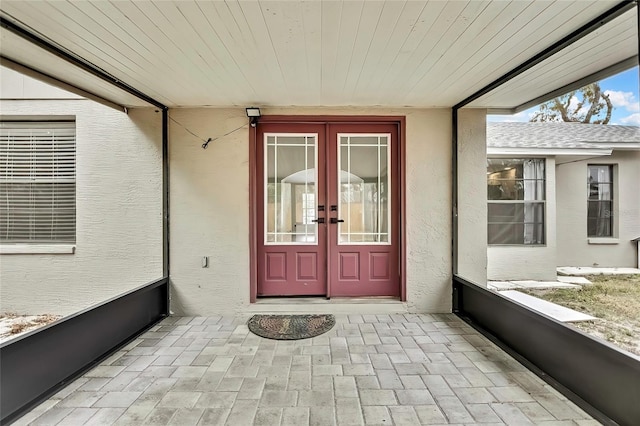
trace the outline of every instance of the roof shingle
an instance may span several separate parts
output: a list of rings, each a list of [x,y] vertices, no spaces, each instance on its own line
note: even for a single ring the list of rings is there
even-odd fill
[[[640,127],[633,126],[603,125],[575,123],[542,123],[520,122],[488,122],[487,127],[487,146],[493,148],[523,148],[580,149],[603,148],[619,148],[621,144],[635,145],[640,144]]]

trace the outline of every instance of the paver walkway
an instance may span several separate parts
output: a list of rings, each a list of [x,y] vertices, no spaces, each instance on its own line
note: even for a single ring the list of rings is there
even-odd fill
[[[276,341],[261,338],[250,333],[245,323],[249,317],[170,317],[155,327],[18,420],[15,424],[54,425],[109,424],[124,425],[252,425],[408,425],[431,424],[594,425],[598,423],[454,315],[406,315],[336,315],[337,324],[330,332],[312,339],[292,341]]]

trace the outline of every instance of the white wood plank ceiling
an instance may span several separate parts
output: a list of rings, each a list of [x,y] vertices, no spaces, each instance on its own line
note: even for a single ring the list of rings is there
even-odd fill
[[[618,0],[454,1],[234,1],[35,1],[1,0],[2,16],[34,31],[97,66],[136,89],[169,106],[393,106],[450,107],[617,4]],[[592,35],[541,64],[500,89],[476,101],[472,106],[493,107],[513,107],[638,53],[636,14],[634,9]],[[59,59],[36,50],[2,29],[0,51],[3,56],[125,105],[136,106],[142,103],[105,86],[83,72],[73,69]]]

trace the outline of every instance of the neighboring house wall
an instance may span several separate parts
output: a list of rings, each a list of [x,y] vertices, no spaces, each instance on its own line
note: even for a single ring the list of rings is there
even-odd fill
[[[565,163],[557,165],[558,189],[557,199],[558,211],[558,245],[557,266],[637,267],[637,262],[635,244],[629,241],[640,236],[640,151],[614,151],[612,155],[583,161]],[[614,238],[587,238],[587,168],[588,164],[614,164]]]
[[[545,245],[508,245],[504,246],[496,245],[489,245],[487,250],[488,260],[488,269],[487,276],[489,280],[556,280],[556,258],[557,254],[556,245],[556,175],[555,158],[547,156],[545,163],[546,190],[545,213]],[[485,177],[484,197],[486,206],[486,179]],[[512,158],[523,158],[516,155]],[[586,198],[585,200],[585,213],[586,211]],[[586,218],[585,220],[585,233],[586,231]]]
[[[206,151],[201,148],[203,141],[188,133],[179,123],[203,139],[218,137],[248,122],[243,109],[200,109],[171,109],[170,116],[176,121],[170,121],[171,201],[171,253],[172,309],[175,313],[206,315],[244,311],[249,304],[249,208],[248,131],[246,127],[210,143]],[[449,312],[451,308],[451,112],[447,109],[282,108],[281,108],[262,108],[262,115],[285,114],[314,115],[406,115],[406,185],[407,269],[406,273],[408,309],[418,312]],[[470,266],[468,273],[478,279],[484,276],[484,265],[482,261]],[[469,237],[486,232],[486,221],[477,229],[468,231]],[[211,256],[210,268],[202,268],[201,256]],[[461,128],[474,127],[479,120],[462,121]],[[481,259],[487,246],[483,244],[477,254]],[[476,142],[482,139],[481,133],[469,130],[477,135]],[[478,159],[473,155],[464,161],[474,162]],[[480,111],[482,122],[484,127],[484,111]],[[471,164],[461,164],[462,171]]]
[[[67,94],[67,100],[44,100],[26,99],[38,93],[62,98],[66,92],[47,93],[49,86],[42,84],[42,92],[35,89],[33,80],[20,83],[20,78],[10,77],[15,85],[5,93],[4,84],[9,73],[2,68],[3,89],[0,110],[2,118],[37,116],[44,118],[55,116],[74,116],[76,121],[76,143],[77,157],[76,198],[77,220],[75,254],[0,254],[0,310],[29,314],[47,313],[65,315],[73,313],[162,276],[162,192],[161,117],[152,109],[130,110],[128,115],[88,100],[78,99],[75,95]],[[23,96],[24,100],[6,100],[9,95],[13,99]],[[15,87],[30,88],[21,91]]]

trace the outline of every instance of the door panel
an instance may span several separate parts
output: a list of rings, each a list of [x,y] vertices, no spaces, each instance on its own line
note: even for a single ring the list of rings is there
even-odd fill
[[[398,208],[399,202],[398,171],[396,166],[397,152],[397,129],[395,125],[375,124],[335,124],[328,127],[328,158],[332,159],[328,164],[328,199],[331,207],[329,213],[329,291],[331,296],[400,296],[399,267]]]
[[[257,152],[258,164],[258,222],[258,296],[308,295],[347,296],[400,296],[399,265],[399,183],[397,165],[397,126],[389,124],[267,124],[258,124]]]
[[[258,295],[267,296],[310,295],[326,295],[326,227],[317,221],[319,217],[324,217],[324,212],[320,211],[324,205],[325,189],[324,151],[319,148],[321,140],[324,149],[324,125],[295,125],[268,124],[259,126],[257,143],[258,165],[258,209],[260,220],[258,224],[259,245],[258,254]]]

